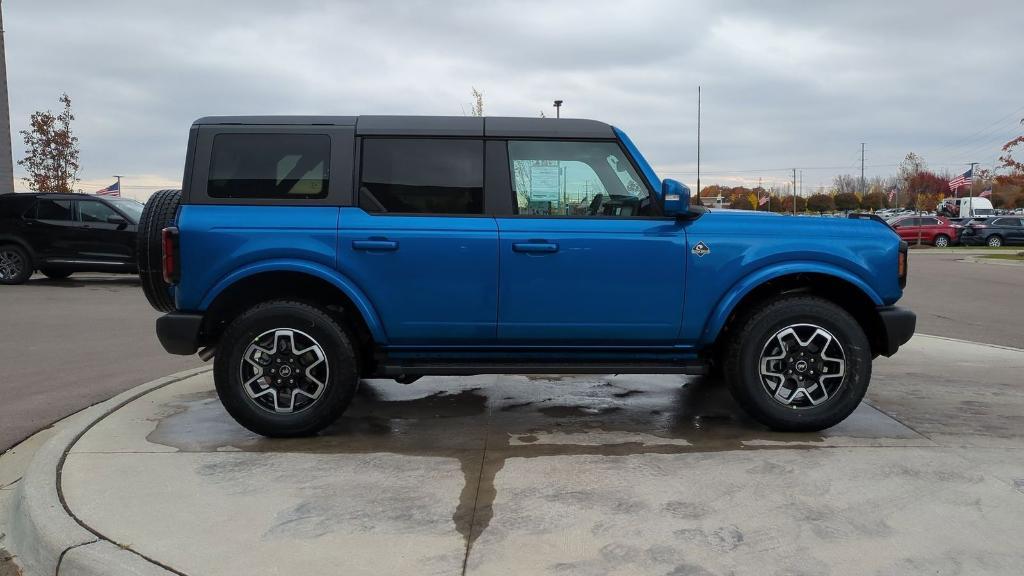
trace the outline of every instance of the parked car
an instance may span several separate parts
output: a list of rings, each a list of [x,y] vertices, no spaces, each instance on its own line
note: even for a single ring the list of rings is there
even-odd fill
[[[901,238],[909,243],[925,243],[939,247],[945,247],[957,243],[962,225],[951,221],[947,217],[937,216],[901,216],[888,221],[889,225],[894,229]]]
[[[989,218],[972,220],[963,228],[960,238],[962,243],[966,245],[986,245],[992,247],[998,247],[1006,245],[1024,244],[1024,218],[1017,216],[1000,216]]]
[[[385,377],[409,384],[421,376],[508,373],[653,373],[700,374],[719,367],[739,404],[762,423],[779,430],[817,430],[835,425],[857,408],[868,386],[873,356],[891,355],[914,334],[915,314],[895,306],[907,279],[907,245],[879,218],[788,218],[751,211],[718,211],[690,205],[690,189],[675,180],[660,180],[624,132],[602,122],[573,119],[364,116],[356,117],[219,117],[196,120],[190,133],[183,190],[156,193],[140,219],[139,269],[147,298],[160,311],[156,333],[167,352],[213,358],[216,390],[227,411],[246,428],[267,436],[310,435],[325,427],[345,410],[361,378]]]
[[[130,199],[100,197],[81,194],[31,194],[0,194],[0,284],[19,284],[25,282],[36,269],[52,279],[63,279],[75,272],[137,273],[136,258],[137,223],[143,208],[142,204]]]

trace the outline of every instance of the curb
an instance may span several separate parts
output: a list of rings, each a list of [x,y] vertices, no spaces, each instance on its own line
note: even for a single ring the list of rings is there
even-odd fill
[[[103,402],[89,407],[66,419],[58,432],[41,447],[33,457],[13,496],[9,509],[8,551],[17,558],[17,562],[26,576],[71,574],[78,575],[112,575],[169,576],[178,573],[128,549],[117,546],[79,521],[67,507],[60,489],[61,470],[66,454],[79,439],[99,421],[129,403],[155,390],[182,380],[210,371],[208,365],[180,372],[140,385]]]
[[[1024,262],[1018,262],[1010,260],[991,258],[985,258],[978,256],[969,256],[959,260],[963,262],[985,264],[991,264],[1007,266],[1015,266],[1017,267],[1024,266]]]
[[[1020,352],[1024,353],[1024,349],[1002,345],[962,339],[951,337],[920,333],[914,335],[960,343],[969,344],[999,349],[1016,352]]]

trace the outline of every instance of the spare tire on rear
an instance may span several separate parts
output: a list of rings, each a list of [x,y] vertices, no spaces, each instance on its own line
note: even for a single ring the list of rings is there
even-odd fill
[[[162,229],[174,225],[177,211],[181,198],[181,190],[173,189],[166,189],[155,192],[146,203],[138,225],[137,263],[139,275],[144,293],[150,304],[159,311],[168,312],[174,310],[174,302],[169,291],[169,285],[163,280],[162,265]]]

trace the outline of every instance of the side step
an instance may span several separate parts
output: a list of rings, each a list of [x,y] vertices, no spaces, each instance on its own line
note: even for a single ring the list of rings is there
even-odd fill
[[[668,363],[664,362],[538,362],[534,361],[520,362],[497,362],[491,361],[469,362],[443,362],[409,361],[397,362],[393,360],[381,363],[378,367],[377,374],[386,377],[415,376],[461,376],[485,374],[668,374],[705,375],[708,371],[707,363],[700,361],[692,361]]]

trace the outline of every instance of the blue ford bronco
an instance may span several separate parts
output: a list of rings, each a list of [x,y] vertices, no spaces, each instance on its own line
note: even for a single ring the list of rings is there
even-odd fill
[[[615,373],[721,374],[738,403],[753,417],[775,430],[808,431],[833,426],[851,414],[866,393],[874,357],[894,354],[915,332],[915,314],[895,306],[907,280],[907,247],[889,227],[874,219],[807,218],[691,206],[689,188],[674,180],[660,180],[624,132],[599,121],[572,119],[380,116],[278,117],[202,117],[190,129],[182,190],[159,191],[147,204],[139,225],[139,269],[147,299],[164,314],[156,322],[157,336],[168,353],[214,358],[215,389],[228,412],[246,428],[266,436],[312,435],[337,419],[352,399],[360,378],[390,378],[408,384],[425,375]]]

